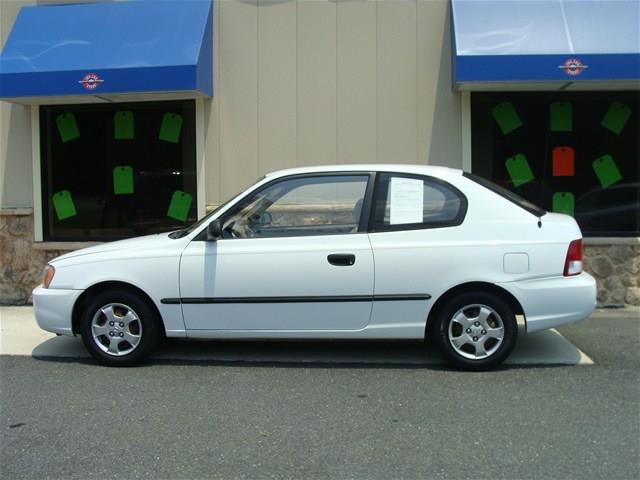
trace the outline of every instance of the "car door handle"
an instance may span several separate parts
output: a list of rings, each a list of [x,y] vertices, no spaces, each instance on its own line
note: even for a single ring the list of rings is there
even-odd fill
[[[356,259],[355,255],[351,254],[330,254],[327,258],[328,262],[333,265],[338,266],[351,266],[355,264],[355,259]]]

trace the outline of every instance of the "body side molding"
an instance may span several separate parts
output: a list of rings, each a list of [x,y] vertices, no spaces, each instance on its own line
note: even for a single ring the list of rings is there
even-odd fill
[[[422,301],[431,299],[431,295],[425,294],[388,294],[384,295],[358,295],[336,296],[286,296],[280,297],[276,296],[272,297],[196,297],[174,298],[164,298],[159,301],[163,304],[234,304],[245,303],[249,304],[262,303],[289,303],[342,302],[359,302],[382,301]]]

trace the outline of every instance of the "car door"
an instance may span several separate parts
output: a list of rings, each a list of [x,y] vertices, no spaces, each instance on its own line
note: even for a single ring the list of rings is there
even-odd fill
[[[186,328],[191,331],[216,330],[301,332],[363,329],[369,323],[373,293],[373,255],[362,217],[362,207],[370,182],[369,173],[353,174],[329,174],[285,177],[268,183],[228,210],[220,220],[223,234],[217,241],[208,241],[202,236],[191,242],[182,254],[180,273],[180,293]]]
[[[383,302],[374,302],[371,324],[394,324],[413,325],[419,336],[423,335],[427,312],[431,301],[442,293],[443,286],[456,276],[457,264],[462,261],[462,251],[456,246],[465,241],[459,230],[467,209],[467,198],[453,185],[433,177],[395,173],[381,173],[377,176],[370,239],[375,258],[375,276],[374,297],[389,299]]]

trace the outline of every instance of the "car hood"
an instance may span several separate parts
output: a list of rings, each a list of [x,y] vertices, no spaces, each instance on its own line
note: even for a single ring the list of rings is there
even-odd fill
[[[104,253],[125,251],[129,254],[138,251],[143,251],[147,252],[172,246],[178,247],[179,242],[169,237],[169,232],[156,234],[138,237],[117,241],[109,242],[73,251],[57,257],[49,263],[52,263],[77,257]]]

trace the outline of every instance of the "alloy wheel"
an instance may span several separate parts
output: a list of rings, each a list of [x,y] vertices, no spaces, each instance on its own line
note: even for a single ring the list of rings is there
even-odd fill
[[[128,355],[137,348],[140,343],[142,336],[142,324],[138,315],[132,308],[124,304],[118,303],[108,303],[97,310],[92,319],[91,324],[91,331],[93,340],[98,348],[105,353],[112,356],[121,356]]]
[[[503,322],[496,310],[486,305],[478,304],[472,304],[459,309],[450,320],[448,328],[448,340],[457,354],[465,358],[473,360],[479,360],[487,358],[494,354],[502,344],[505,332]]]

